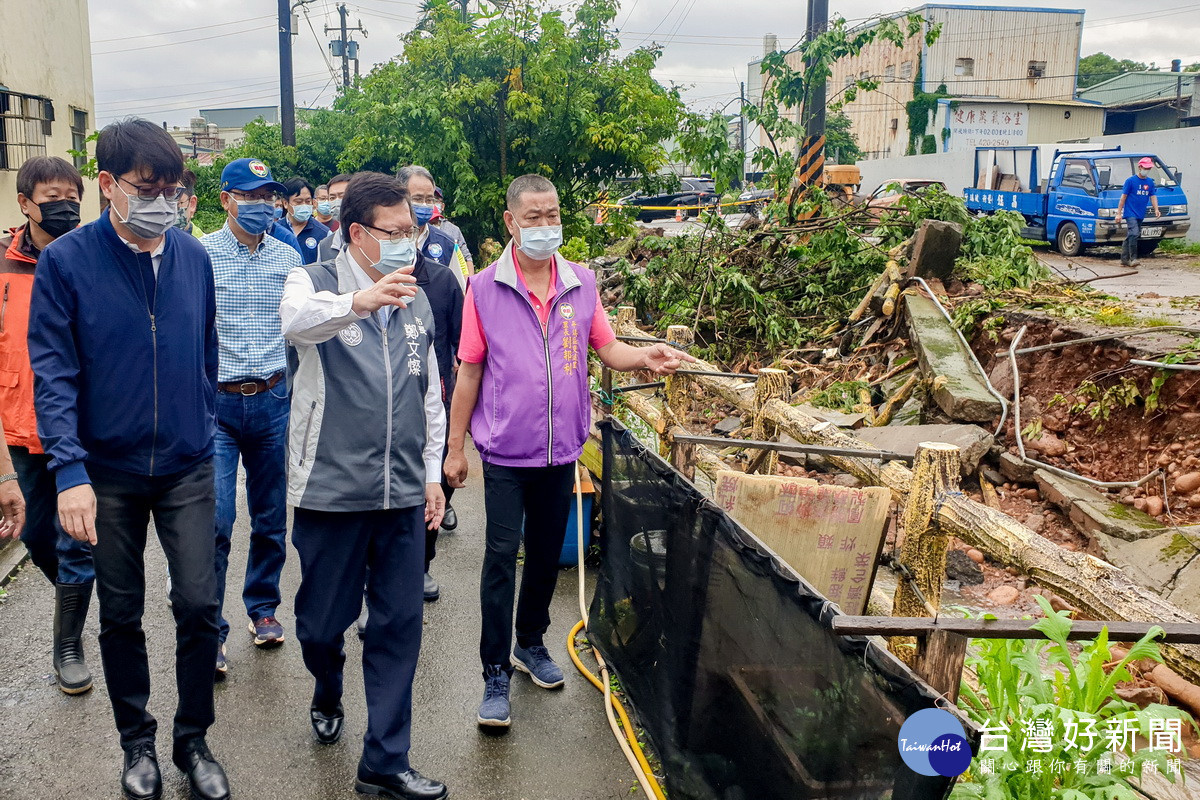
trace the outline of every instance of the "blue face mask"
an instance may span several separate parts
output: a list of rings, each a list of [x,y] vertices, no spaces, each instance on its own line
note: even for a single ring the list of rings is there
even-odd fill
[[[238,225],[249,234],[254,235],[265,233],[270,227],[274,220],[271,202],[248,202],[238,201],[237,206],[237,215],[236,220]]]
[[[414,239],[408,238],[395,243],[390,240],[380,240],[368,232],[380,244],[380,256],[378,261],[371,266],[383,274],[387,274],[403,268],[412,266],[415,262],[417,254]]]
[[[435,206],[430,204],[422,204],[414,203],[412,206],[416,222],[419,227],[423,227],[429,223],[435,210]]]
[[[333,207],[331,201],[320,201],[317,205],[317,212],[320,216],[327,217],[332,216]]]
[[[306,222],[311,218],[313,211],[313,205],[300,205],[294,207],[292,210],[292,215],[295,220],[302,223]]]
[[[284,212],[283,208],[279,207],[274,207],[273,212],[273,219],[278,220],[282,218]]]

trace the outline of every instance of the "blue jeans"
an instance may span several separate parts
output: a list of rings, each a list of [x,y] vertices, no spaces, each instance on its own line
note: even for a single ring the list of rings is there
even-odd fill
[[[243,593],[246,611],[251,621],[274,615],[281,601],[279,582],[286,555],[286,463],[289,399],[285,381],[281,380],[275,387],[251,396],[218,391],[216,401],[215,469],[216,511],[215,515],[217,596],[220,619],[220,639],[223,643],[228,637],[229,625],[222,614],[233,525],[236,517],[238,456],[246,468],[247,504],[251,520],[251,533]]]
[[[62,530],[57,513],[57,489],[54,475],[48,468],[50,456],[32,453],[27,448],[11,446],[9,450],[18,476],[18,483],[26,501],[26,524],[21,536],[33,562],[53,584],[78,585],[92,583],[95,576],[90,545],[73,539]]]

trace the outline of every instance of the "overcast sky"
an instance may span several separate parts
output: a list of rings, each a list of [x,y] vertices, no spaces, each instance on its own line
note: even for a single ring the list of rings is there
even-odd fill
[[[274,0],[89,0],[98,125],[130,113],[184,127],[199,108],[278,104],[278,55]],[[665,49],[656,74],[660,80],[686,86],[685,97],[695,109],[717,109],[738,95],[738,81],[745,80],[747,62],[761,54],[763,34],[777,33],[781,47],[795,43],[804,32],[805,0],[624,0],[616,21],[626,49],[656,41]],[[1082,50],[1168,66],[1172,58],[1182,58],[1185,64],[1200,61],[1200,3],[1177,0],[1089,0],[1077,4],[1049,1],[1030,5],[1061,8],[1086,8]],[[323,28],[338,24],[334,0],[310,0],[293,44],[296,96],[299,105],[326,105],[335,94]],[[360,40],[361,68],[393,58],[401,50],[398,38],[413,26],[420,0],[347,0],[352,26],[360,20],[369,37]],[[853,20],[910,7],[885,0],[831,1],[830,12]]]

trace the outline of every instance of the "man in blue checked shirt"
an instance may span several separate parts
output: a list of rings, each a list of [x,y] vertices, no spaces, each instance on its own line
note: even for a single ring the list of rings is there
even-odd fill
[[[281,600],[279,583],[286,552],[286,471],[289,401],[286,377],[286,357],[278,313],[287,274],[302,263],[296,250],[267,233],[273,224],[274,198],[285,191],[262,161],[243,157],[230,163],[222,171],[220,200],[228,215],[225,226],[200,240],[212,259],[216,291],[216,324],[219,348],[214,467],[216,488],[216,564],[218,609],[222,608],[235,511],[239,455],[247,473],[247,505],[252,521],[243,597],[254,645],[265,648],[282,644],[285,634],[275,615]],[[218,679],[229,669],[224,646],[230,627],[222,614],[216,668]]]

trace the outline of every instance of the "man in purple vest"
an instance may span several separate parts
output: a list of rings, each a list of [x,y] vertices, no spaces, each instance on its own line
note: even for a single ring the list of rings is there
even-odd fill
[[[483,460],[486,517],[486,548],[480,589],[483,621],[480,649],[486,691],[477,718],[481,726],[507,728],[510,724],[509,685],[513,667],[529,674],[536,685],[549,689],[562,687],[565,678],[542,642],[550,623],[549,610],[572,497],[573,473],[592,421],[587,362],[589,344],[608,367],[621,371],[644,370],[667,376],[693,357],[662,344],[638,349],[617,341],[601,304],[592,271],[555,255],[562,241],[559,200],[554,185],[542,176],[524,174],[509,186],[504,220],[512,239],[495,263],[471,278],[465,299],[459,351],[460,367],[452,405],[448,450],[444,470],[452,486],[462,487],[468,471],[464,450],[467,428]],[[516,556],[524,530],[525,560],[516,616],[516,649],[512,649]]]

